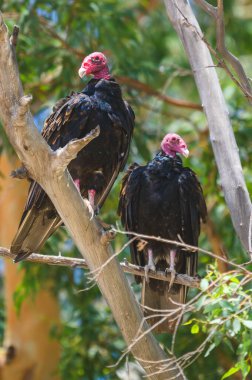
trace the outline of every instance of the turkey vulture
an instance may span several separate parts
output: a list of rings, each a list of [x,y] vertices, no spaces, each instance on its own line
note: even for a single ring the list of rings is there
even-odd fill
[[[177,241],[181,239],[186,243],[194,246],[198,246],[198,239],[200,232],[200,221],[205,222],[207,213],[206,206],[201,186],[195,174],[191,169],[184,167],[178,153],[187,157],[189,152],[185,143],[179,135],[170,132],[162,139],[161,150],[146,166],[140,166],[136,163],[131,165],[123,179],[118,210],[121,220],[127,231],[153,236],[159,236],[166,239]],[[195,276],[197,269],[197,252],[191,252],[173,244],[169,244],[149,239],[146,240],[146,245],[141,244],[139,240],[131,242],[131,258],[133,263],[145,267],[146,277],[143,281],[142,292],[142,304],[150,308],[158,310],[172,310],[178,308],[175,303],[185,303],[188,289],[185,285],[173,284],[175,272]],[[173,280],[170,285],[166,282],[148,278],[148,269],[167,271],[171,272]],[[176,321],[176,313],[157,327],[157,332],[172,332]],[[162,318],[152,317],[148,319],[152,325]],[[136,282],[141,282],[140,276],[136,276]],[[146,311],[148,317],[154,312]]]
[[[120,86],[110,74],[106,57],[101,52],[95,52],[85,57],[78,72],[81,78],[85,75],[94,75],[82,92],[73,93],[57,102],[52,113],[45,122],[42,135],[54,151],[64,146],[73,139],[81,139],[97,126],[100,125],[100,135],[92,141],[78,153],[77,157],[69,164],[68,168],[71,175],[82,196],[87,197],[94,208],[100,209],[110,191],[113,184],[119,173],[124,167],[128,156],[130,143],[134,126],[134,114],[131,108],[122,98]],[[28,197],[18,230],[11,246],[11,252],[16,254],[14,262],[18,262],[26,258],[33,252],[38,251],[49,237],[62,223],[61,219],[49,198],[39,184],[33,181],[30,186]]]

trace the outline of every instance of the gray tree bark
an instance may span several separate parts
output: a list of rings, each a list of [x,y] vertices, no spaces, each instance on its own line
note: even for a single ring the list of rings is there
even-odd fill
[[[209,50],[202,38],[203,36],[202,32],[189,3],[187,0],[164,0],[168,16],[182,43],[192,68],[198,90],[209,126],[210,138],[226,202],[230,212],[234,228],[244,248],[251,254],[251,227],[252,205],[243,175],[242,168],[239,156],[239,150],[237,146],[224,98]]]
[[[74,156],[80,148],[75,143],[63,149],[53,152],[38,132],[33,122],[32,116],[29,110],[29,104],[31,97],[23,96],[23,91],[15,58],[15,51],[13,39],[9,40],[8,32],[0,12],[0,117],[6,132],[19,157],[28,170],[30,176],[39,183],[49,196],[89,267],[92,271],[102,266],[111,256],[113,252],[108,242],[102,236],[102,228],[95,220],[91,220],[86,203],[81,197],[70,176],[66,166],[69,161],[69,152]],[[105,267],[96,282],[109,305],[116,321],[128,346],[130,346],[135,338],[143,319],[143,314],[133,294],[117,260],[113,260]],[[150,378],[156,380],[171,379],[186,379],[175,358],[166,355],[151,333],[147,333],[141,340],[131,347],[131,351],[148,374],[159,372]],[[148,331],[148,326],[145,321],[140,330],[144,332]],[[166,372],[160,371],[164,362],[166,366]]]

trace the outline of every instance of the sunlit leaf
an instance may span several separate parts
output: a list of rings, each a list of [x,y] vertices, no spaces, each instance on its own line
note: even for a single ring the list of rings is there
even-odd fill
[[[191,333],[194,334],[198,334],[199,332],[199,325],[198,324],[194,324],[191,328]]]
[[[229,377],[240,370],[240,368],[238,367],[233,367],[227,371],[221,378],[221,380],[223,380]]]

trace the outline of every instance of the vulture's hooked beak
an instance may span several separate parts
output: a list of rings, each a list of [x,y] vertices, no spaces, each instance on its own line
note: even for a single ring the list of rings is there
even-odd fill
[[[185,149],[182,149],[182,155],[187,158],[189,155],[189,150],[187,148],[183,148]]]
[[[78,73],[81,79],[82,78],[84,78],[82,77],[86,75],[86,70],[82,67],[78,70]]]

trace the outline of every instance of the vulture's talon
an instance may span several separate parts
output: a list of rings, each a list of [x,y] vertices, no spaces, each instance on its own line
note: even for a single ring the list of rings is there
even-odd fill
[[[166,268],[165,272],[166,274],[170,274],[171,275],[171,279],[169,285],[168,292],[170,291],[174,283],[174,281],[176,277],[176,273],[175,269],[171,268]]]
[[[89,220],[90,220],[90,221],[94,218],[95,214],[94,210],[90,202],[86,199],[86,205],[91,216]]]
[[[153,272],[156,272],[156,267],[153,265],[148,265],[150,264],[144,266],[146,267],[144,267],[145,273],[145,279],[148,284],[149,282],[149,276],[148,274],[151,269]]]

